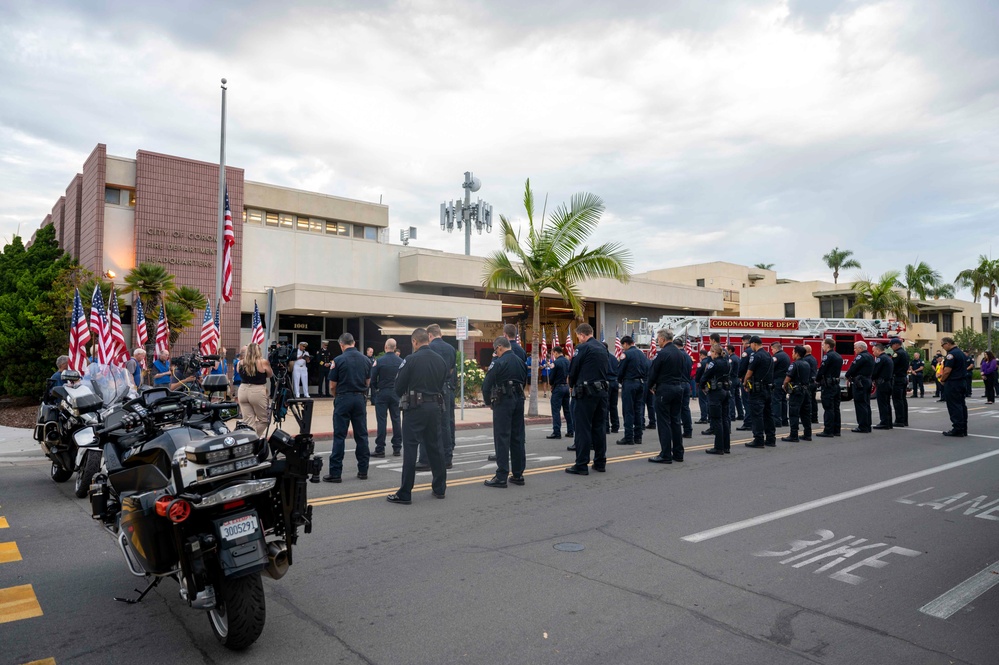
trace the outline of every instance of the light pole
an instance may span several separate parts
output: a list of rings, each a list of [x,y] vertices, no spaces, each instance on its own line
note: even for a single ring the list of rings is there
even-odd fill
[[[481,186],[481,181],[473,176],[472,172],[465,172],[462,186],[464,190],[464,200],[446,201],[440,205],[440,217],[441,229],[452,233],[456,225],[460,231],[464,224],[465,240],[465,256],[470,255],[471,229],[473,222],[480,235],[485,227],[485,231],[491,233],[492,226],[492,205],[479,199],[475,205],[471,205],[470,196],[471,192],[477,192]]]

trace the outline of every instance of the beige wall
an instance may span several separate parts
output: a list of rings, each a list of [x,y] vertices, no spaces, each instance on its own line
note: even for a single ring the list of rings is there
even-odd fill
[[[362,224],[384,228],[389,225],[388,206],[380,204],[366,202],[249,181],[245,181],[245,192],[244,207],[279,212],[292,213],[297,215]]]
[[[106,176],[105,180],[108,185],[115,185],[127,188],[136,188],[136,160],[113,156],[108,155],[106,159]]]
[[[819,281],[809,281],[805,282],[793,282],[740,289],[740,316],[752,318],[784,318],[784,303],[795,303],[795,318],[818,318],[820,314],[820,300],[812,294],[818,291],[833,290],[840,287],[829,282]]]
[[[112,270],[121,278],[135,266],[135,213],[134,208],[105,204],[104,221],[103,265],[105,270]]]
[[[748,288],[755,283],[757,287],[767,285],[773,285],[777,283],[777,275],[775,271],[769,270],[764,270],[726,262],[712,262],[707,263],[659,269],[647,272],[643,275],[651,279],[682,284],[696,285],[698,279],[705,279],[705,288],[737,290],[744,288]],[[749,278],[750,274],[762,276],[762,279],[753,282]]]

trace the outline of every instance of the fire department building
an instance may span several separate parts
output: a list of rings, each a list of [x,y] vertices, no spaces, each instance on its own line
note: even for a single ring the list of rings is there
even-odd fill
[[[453,337],[455,317],[468,316],[471,326],[465,353],[484,361],[491,355],[491,339],[500,334],[502,323],[518,323],[525,338],[530,340],[533,306],[530,294],[510,292],[486,294],[481,285],[484,259],[389,243],[390,212],[386,205],[297,190],[246,180],[242,168],[226,167],[226,180],[235,227],[234,302],[222,308],[222,339],[229,352],[248,341],[254,301],[265,315],[269,290],[273,290],[274,313],[269,336],[318,348],[320,341],[351,331],[361,347],[372,346],[379,352],[386,337],[395,337],[407,353],[412,329],[437,321]],[[196,287],[209,297],[214,292],[219,165],[140,150],[133,159],[108,155],[104,144],[98,144],[42,223],[54,225],[59,245],[94,273],[115,272],[118,280],[139,263],[161,264],[176,276],[176,284]],[[618,329],[622,335],[645,320],[655,321],[665,315],[707,315],[724,310],[722,291],[668,282],[647,274],[635,276],[627,285],[613,280],[594,280],[581,286],[587,304],[584,318],[611,339]],[[574,317],[559,297],[543,298],[541,320],[549,339],[555,325],[562,341]],[[196,346],[200,325],[183,332],[174,349],[183,352]],[[130,311],[124,311],[127,336],[130,332]]]

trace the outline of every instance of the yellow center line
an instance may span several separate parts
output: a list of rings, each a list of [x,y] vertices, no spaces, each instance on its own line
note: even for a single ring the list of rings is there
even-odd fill
[[[324,506],[375,498],[381,498],[392,492],[391,487],[382,489],[316,498],[309,501],[310,506]],[[658,451],[647,453],[637,449],[632,454],[610,457],[605,461],[609,464],[640,459],[647,459],[659,454]],[[448,487],[460,486],[478,483],[491,478],[496,474],[484,475],[453,480],[449,479],[447,483]],[[534,468],[525,470],[524,475],[537,475],[562,471],[568,463],[564,462],[559,464]],[[413,492],[425,491],[432,489],[432,483],[421,483],[413,487]],[[702,450],[713,447],[713,443],[686,447],[684,451],[691,451]],[[732,444],[748,443],[753,439],[732,440]]]
[[[8,520],[4,517],[0,516],[0,529],[7,528],[9,527]]]
[[[0,564],[19,561],[23,559],[22,558],[16,543],[12,541],[10,542],[0,542]]]
[[[42,616],[43,612],[36,597],[31,584],[0,589],[0,624],[35,617]]]

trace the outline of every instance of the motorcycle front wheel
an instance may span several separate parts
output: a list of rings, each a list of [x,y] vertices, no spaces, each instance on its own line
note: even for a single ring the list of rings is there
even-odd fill
[[[256,573],[242,577],[222,579],[216,587],[216,608],[208,611],[209,621],[213,632],[218,640],[227,648],[233,650],[243,650],[255,642],[262,632],[265,621],[265,603],[264,590],[260,574]]]
[[[100,469],[101,463],[101,454],[97,451],[91,450],[86,452],[82,461],[75,483],[75,496],[78,498],[87,498],[91,481]]]
[[[50,471],[50,476],[55,483],[63,483],[69,480],[74,471],[66,469],[54,462],[53,461]]]

